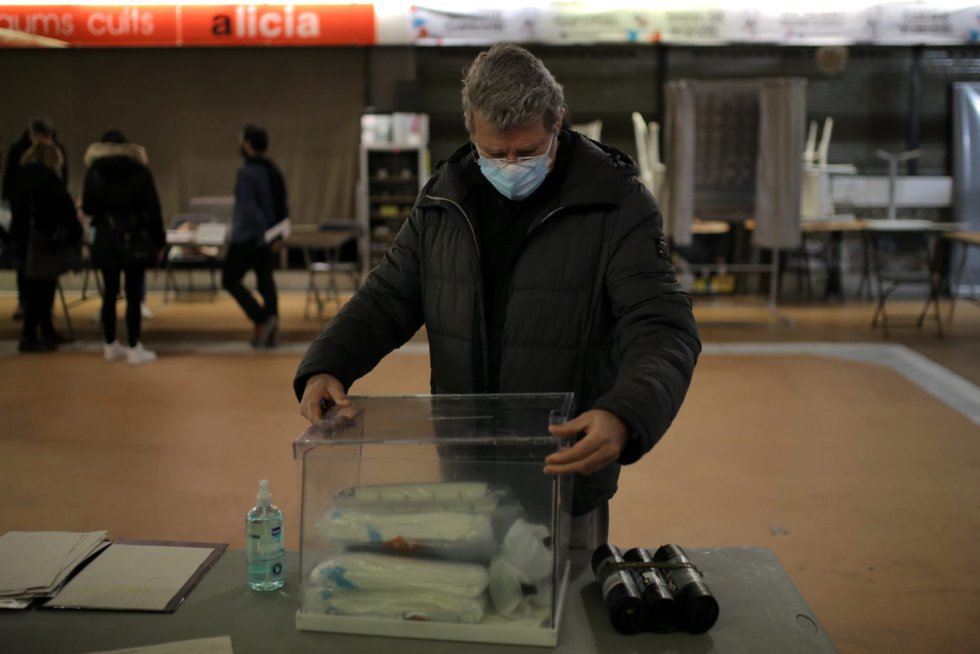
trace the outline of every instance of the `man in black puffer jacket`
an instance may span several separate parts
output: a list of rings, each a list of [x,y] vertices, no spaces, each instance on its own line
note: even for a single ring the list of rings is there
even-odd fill
[[[574,391],[579,415],[564,425],[550,428],[556,436],[580,437],[576,444],[545,459],[546,474],[575,473],[572,547],[592,547],[606,539],[608,502],[615,492],[620,465],[635,462],[660,439],[678,411],[689,386],[700,347],[689,295],[678,285],[663,234],[662,218],[654,198],[638,179],[635,164],[623,153],[562,129],[563,91],[541,61],[519,46],[500,43],[477,57],[463,80],[463,109],[471,141],[440,166],[427,184],[392,247],[355,296],[312,343],[297,371],[293,386],[305,417],[318,421],[324,404],[347,405],[346,389],[425,324],[429,341],[432,393],[518,393]]]

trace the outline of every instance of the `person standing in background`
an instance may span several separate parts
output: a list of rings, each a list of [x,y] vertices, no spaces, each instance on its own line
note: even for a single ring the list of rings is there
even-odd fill
[[[65,340],[53,330],[52,309],[56,288],[57,278],[34,278],[26,273],[27,254],[33,232],[45,235],[52,235],[59,230],[65,230],[67,244],[81,243],[82,229],[75,206],[58,173],[63,168],[62,153],[54,144],[40,139],[29,147],[18,162],[19,171],[9,187],[12,217],[10,232],[19,263],[18,274],[22,279],[20,289],[23,305],[23,322],[21,338],[18,345],[19,353],[53,351]]]
[[[8,206],[5,201],[0,200],[0,246],[5,246],[10,241],[9,232],[9,223],[11,219]],[[4,253],[3,261],[0,261],[0,265],[6,266],[9,256],[5,247],[0,247],[0,252]],[[0,156],[0,173],[3,173],[3,160]],[[0,135],[0,151],[2,153],[3,139]]]
[[[54,171],[62,182],[63,186],[67,187],[68,179],[68,160],[67,153],[63,145],[57,140],[56,131],[50,118],[43,116],[36,116],[29,121],[28,126],[17,141],[13,143],[8,153],[6,164],[3,168],[2,187],[0,187],[0,201],[8,204],[11,200],[11,195],[16,178],[20,169],[23,156],[32,145],[38,142],[45,142],[53,145],[61,152],[61,162],[58,170]],[[18,305],[13,316],[14,321],[20,320],[23,312],[23,304],[21,296],[21,289],[24,281],[22,265],[17,265]]]
[[[276,255],[281,247],[281,238],[271,238],[269,231],[289,216],[285,182],[280,171],[265,154],[268,146],[268,136],[266,130],[250,123],[243,128],[240,144],[240,153],[246,160],[237,173],[231,235],[222,273],[222,285],[233,297],[254,325],[252,346],[256,348],[274,347],[278,323],[278,297],[273,272]],[[257,289],[264,304],[259,304],[252,292],[243,285],[242,280],[249,269],[255,272]]]
[[[92,249],[92,265],[102,272],[104,284],[101,318],[104,334],[104,360],[111,362],[125,358],[132,366],[155,362],[157,354],[144,348],[141,342],[141,303],[146,267],[156,262],[165,245],[165,236],[159,200],[144,147],[128,142],[119,129],[110,129],[104,133],[99,142],[91,144],[84,155],[87,169],[83,194],[83,211],[92,218],[91,226],[94,230]],[[129,347],[122,347],[116,336],[116,299],[119,295],[121,275],[125,272],[126,320]]]

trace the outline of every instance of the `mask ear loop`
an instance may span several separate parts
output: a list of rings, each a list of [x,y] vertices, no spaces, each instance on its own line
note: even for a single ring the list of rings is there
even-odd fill
[[[557,151],[560,131],[561,127],[560,122],[553,134],[553,140],[552,147],[549,147],[549,153],[548,172],[550,173],[554,166],[557,159]],[[551,151],[553,146],[553,152]]]

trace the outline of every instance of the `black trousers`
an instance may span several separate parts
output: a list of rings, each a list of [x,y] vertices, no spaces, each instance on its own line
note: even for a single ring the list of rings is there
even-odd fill
[[[23,306],[23,289],[26,278],[24,265],[19,265],[16,270],[16,281],[18,302]]]
[[[145,278],[145,267],[140,266],[111,270],[104,269],[100,271],[103,277],[103,300],[101,316],[105,342],[110,343],[116,340],[116,301],[119,295],[121,273],[125,273],[126,320],[128,341],[129,346],[133,347],[139,342],[141,334],[141,322],[142,318],[140,309]]]
[[[20,282],[19,287],[23,309],[22,340],[27,341],[36,341],[39,328],[42,338],[51,338],[55,334],[52,319],[52,309],[56,288],[56,279],[31,279],[18,274]]]
[[[266,321],[270,316],[278,314],[277,291],[273,275],[275,255],[269,245],[260,240],[249,242],[231,242],[228,247],[222,273],[222,285],[235,299],[251,321],[257,325]],[[248,270],[254,270],[258,290],[264,304],[259,304],[252,292],[243,285],[242,281]]]

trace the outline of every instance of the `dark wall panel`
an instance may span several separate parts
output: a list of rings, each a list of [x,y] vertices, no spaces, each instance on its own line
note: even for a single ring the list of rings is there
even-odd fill
[[[294,222],[315,222],[325,217],[353,217],[360,116],[365,98],[365,51],[361,49],[226,49],[5,51],[0,59],[0,78],[3,88],[0,104],[0,128],[5,152],[33,114],[44,113],[52,117],[69,152],[72,193],[81,193],[84,151],[109,125],[121,128],[132,141],[146,146],[166,216],[185,210],[190,196],[231,194],[239,161],[238,138],[243,123],[254,122],[266,126],[270,134],[270,156],[280,165],[286,177]]]
[[[360,113],[369,105],[378,111],[423,111],[430,115],[432,161],[446,157],[466,139],[458,94],[464,69],[482,47],[414,48],[404,47],[299,49],[285,48],[228,49],[4,51],[0,59],[0,132],[6,150],[32,114],[47,113],[53,118],[70,153],[71,191],[80,193],[85,147],[111,124],[147,147],[167,215],[183,210],[189,196],[231,193],[237,159],[237,133],[245,121],[264,123],[270,130],[272,155],[284,169],[297,222],[353,215]],[[530,46],[562,82],[574,123],[603,119],[603,140],[635,156],[630,113],[639,110],[647,120],[659,120],[661,79],[735,79],[749,77],[796,76],[808,79],[808,118],[814,120],[835,119],[830,162],[855,164],[865,174],[883,173],[886,165],[875,157],[875,149],[906,150],[910,131],[910,76],[913,48],[863,46],[847,48],[845,64],[836,73],[820,70],[816,48],[761,46],[699,47],[621,46]],[[980,47],[921,49],[922,94],[920,174],[950,174],[950,86],[953,81],[980,81]]]

